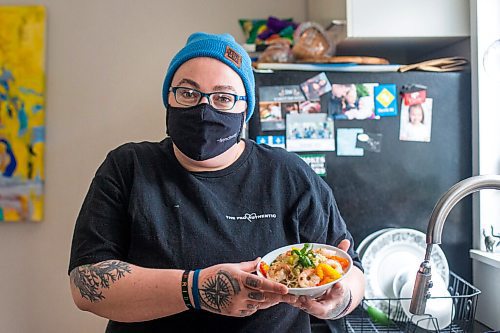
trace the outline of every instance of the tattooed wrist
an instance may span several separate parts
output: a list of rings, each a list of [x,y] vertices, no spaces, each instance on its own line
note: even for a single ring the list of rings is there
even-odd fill
[[[239,281],[228,272],[220,269],[215,275],[205,277],[199,289],[199,297],[203,308],[215,312],[221,313],[227,310],[231,304],[234,297],[241,292]]]
[[[71,271],[70,276],[71,280],[80,293],[83,298],[88,300],[91,302],[98,302],[104,299],[103,289],[109,289],[112,284],[132,271],[132,270],[129,264],[125,262],[116,260],[108,260],[96,264],[84,265],[77,267]]]

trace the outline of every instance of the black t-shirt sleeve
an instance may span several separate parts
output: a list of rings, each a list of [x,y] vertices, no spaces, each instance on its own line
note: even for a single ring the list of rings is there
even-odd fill
[[[127,208],[128,204],[127,193],[127,186],[120,168],[112,151],[97,171],[86,196],[78,216],[74,231],[71,249],[71,253],[68,273],[76,267],[86,264],[91,264],[110,259],[123,260],[126,256],[128,245],[128,231]]]

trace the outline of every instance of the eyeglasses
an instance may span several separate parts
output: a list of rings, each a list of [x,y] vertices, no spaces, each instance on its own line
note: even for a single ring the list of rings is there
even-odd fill
[[[198,90],[192,88],[182,87],[170,87],[169,91],[172,92],[177,103],[184,106],[193,106],[198,105],[203,97],[207,97],[209,104],[218,110],[223,111],[227,111],[233,108],[237,101],[241,100],[246,101],[248,97],[225,92],[220,92],[204,93]]]

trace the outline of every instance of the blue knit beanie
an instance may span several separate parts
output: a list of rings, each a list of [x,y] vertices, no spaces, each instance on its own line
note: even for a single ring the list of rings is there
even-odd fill
[[[200,32],[196,32],[189,37],[184,48],[177,53],[172,60],[167,71],[163,86],[163,102],[166,108],[168,104],[168,93],[174,74],[181,65],[192,58],[201,57],[209,57],[214,58],[224,63],[233,69],[241,78],[246,91],[247,101],[247,110],[246,121],[249,120],[254,111],[255,103],[255,82],[250,58],[244,49],[235,41],[234,37],[228,34],[212,34]]]

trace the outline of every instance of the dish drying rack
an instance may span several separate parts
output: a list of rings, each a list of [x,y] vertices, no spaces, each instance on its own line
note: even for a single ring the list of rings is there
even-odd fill
[[[418,322],[415,318],[408,318],[401,307],[400,300],[408,300],[408,298],[391,298],[363,299],[362,306],[361,305],[349,315],[344,317],[343,326],[343,332],[355,333],[362,332],[391,332],[420,333],[432,331],[439,332],[451,332],[455,333],[462,332],[466,333],[471,332],[474,322],[478,296],[481,291],[454,273],[450,271],[449,287],[448,287],[455,310],[452,314],[451,323],[448,327],[439,327],[438,320],[430,315],[425,315],[429,325],[429,330],[425,330],[412,321]],[[370,301],[378,302],[383,301],[387,303],[388,307],[387,313],[383,313],[388,317],[392,313],[390,322],[377,322],[373,321],[365,310],[369,305]]]

